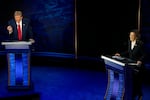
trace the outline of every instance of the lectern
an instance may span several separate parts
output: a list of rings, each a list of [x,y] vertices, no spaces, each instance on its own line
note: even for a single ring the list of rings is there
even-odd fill
[[[137,66],[135,62],[130,59],[122,57],[112,56],[103,56],[102,54],[101,58],[104,60],[106,71],[107,71],[108,79],[107,87],[106,92],[104,98],[104,100],[132,100],[133,82],[132,84],[133,80],[132,82],[133,78],[132,75],[133,71],[138,71],[135,67]]]
[[[31,42],[21,41],[9,41],[5,42],[0,43],[5,46],[5,49],[7,57],[8,67],[8,88],[11,89],[29,89],[31,87],[30,76],[30,45],[32,44]]]

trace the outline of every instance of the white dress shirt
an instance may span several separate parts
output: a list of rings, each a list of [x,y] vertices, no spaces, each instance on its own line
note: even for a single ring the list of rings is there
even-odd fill
[[[131,49],[132,51],[136,43],[136,40],[135,40],[131,42]]]
[[[22,34],[22,19],[19,23],[17,22],[16,21],[17,27],[18,29],[18,24],[20,24],[21,32]]]

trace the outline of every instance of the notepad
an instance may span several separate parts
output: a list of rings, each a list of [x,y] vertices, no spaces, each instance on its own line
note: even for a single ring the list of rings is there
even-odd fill
[[[139,64],[135,63],[128,63],[128,65],[133,65],[137,66]]]
[[[120,56],[113,56],[111,57],[119,60],[123,60],[126,59]]]

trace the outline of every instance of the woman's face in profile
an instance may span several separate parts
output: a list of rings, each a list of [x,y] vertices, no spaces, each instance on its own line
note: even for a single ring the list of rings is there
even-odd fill
[[[137,39],[135,38],[137,38],[135,33],[134,32],[130,32],[130,36],[129,34],[130,41],[133,41]]]

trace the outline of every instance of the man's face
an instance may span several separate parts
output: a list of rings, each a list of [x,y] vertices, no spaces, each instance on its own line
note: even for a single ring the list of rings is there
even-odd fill
[[[132,41],[136,40],[136,34],[134,32],[130,32],[129,38],[130,36],[130,41]]]
[[[22,16],[18,15],[15,15],[14,18],[16,22],[20,22],[22,20]]]

